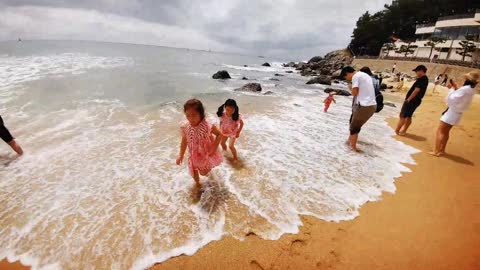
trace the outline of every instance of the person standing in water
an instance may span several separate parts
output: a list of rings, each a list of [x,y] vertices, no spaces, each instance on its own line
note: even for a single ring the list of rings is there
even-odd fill
[[[222,135],[220,131],[216,126],[209,123],[205,117],[205,110],[201,101],[194,99],[190,99],[184,105],[184,112],[188,121],[181,126],[181,131],[182,137],[179,156],[176,161],[176,165],[181,165],[183,161],[185,152],[188,146],[189,154],[188,163],[189,171],[195,182],[199,187],[200,183],[200,175],[205,176],[215,167],[222,163],[222,156],[218,150],[218,147],[222,138]]]
[[[376,99],[374,87],[372,79],[368,74],[360,71],[356,72],[354,68],[349,66],[342,68],[341,77],[352,82],[351,90],[354,97],[352,108],[352,116],[350,122],[350,135],[347,142],[353,151],[359,152],[357,145],[358,135],[363,125],[372,117],[376,110]]]
[[[395,62],[392,67],[392,73],[395,73],[396,65],[397,67],[396,63],[397,62]]]
[[[459,88],[451,79],[451,85],[449,85],[450,91],[446,98],[448,109],[443,113],[437,130],[435,148],[433,152],[429,152],[429,154],[439,157],[445,153],[446,146],[449,139],[450,129],[459,123],[463,114],[468,108],[472,102],[475,92],[475,88],[480,79],[480,74],[477,72],[470,72],[464,76],[465,80],[463,86]]]
[[[336,104],[336,99],[335,101],[334,96],[336,93],[334,90],[332,93],[331,91],[325,99],[324,102],[324,111],[326,114],[332,102]]]
[[[12,148],[19,156],[23,155],[23,150],[20,146],[15,140],[7,128],[5,127],[4,122],[1,116],[0,117],[0,138]]]
[[[227,151],[226,141],[229,140],[229,148],[233,156],[234,162],[238,161],[238,156],[237,151],[235,147],[235,141],[240,135],[244,125],[243,118],[239,112],[239,108],[235,100],[229,99],[218,108],[217,115],[220,119],[220,128],[223,136],[221,142],[222,147],[224,151]]]
[[[415,111],[420,105],[425,94],[429,83],[428,78],[426,75],[427,69],[424,65],[419,65],[412,71],[416,72],[417,79],[410,89],[407,94],[404,102],[399,116],[399,121],[396,130],[396,134],[401,136],[406,135],[407,131],[410,126],[412,122],[412,118]]]

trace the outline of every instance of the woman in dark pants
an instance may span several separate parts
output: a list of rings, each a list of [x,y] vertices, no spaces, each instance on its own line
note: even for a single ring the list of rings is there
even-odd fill
[[[13,137],[10,133],[9,131],[4,125],[4,124],[3,120],[0,115],[0,138],[8,144],[19,156],[23,154],[23,152],[22,148],[18,145]]]

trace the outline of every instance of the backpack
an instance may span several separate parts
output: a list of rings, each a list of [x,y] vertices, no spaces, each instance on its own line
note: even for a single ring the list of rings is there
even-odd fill
[[[374,77],[372,77],[372,79],[374,87],[376,99],[377,107],[376,109],[376,113],[380,112],[384,107],[384,99],[382,94],[380,90],[380,85],[379,80],[378,80]]]

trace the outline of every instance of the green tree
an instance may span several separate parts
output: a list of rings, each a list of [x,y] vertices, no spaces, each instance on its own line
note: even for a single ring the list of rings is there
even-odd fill
[[[430,51],[429,58],[430,59],[434,49],[436,49],[437,44],[444,43],[446,40],[444,38],[436,37],[432,37],[423,45],[429,47],[430,47]]]
[[[472,51],[473,53],[476,49],[476,46],[474,42],[473,43],[474,37],[472,36],[467,36],[465,40],[460,41],[459,44],[462,48],[460,50],[460,48],[456,50],[456,53],[462,56],[462,61],[465,61],[465,57],[472,57]]]
[[[390,52],[391,51],[396,49],[396,48],[395,44],[391,43],[385,43],[383,47],[383,50],[386,50],[386,52],[385,56],[389,57],[388,56]]]
[[[409,54],[413,54],[418,46],[412,43],[415,41],[403,41],[407,43],[406,44],[399,46],[401,47],[394,52],[401,54],[404,54],[405,57],[408,57]]]
[[[412,0],[395,0],[389,5],[385,5],[384,9],[374,14],[364,13],[358,20],[352,35],[352,39],[349,47],[357,54],[360,47],[366,47],[365,53],[372,55],[378,55],[384,43],[390,42],[389,37],[393,35],[405,40],[415,38],[416,24],[431,23],[436,22],[438,17],[460,14],[475,13],[475,10],[480,8],[480,0]]]

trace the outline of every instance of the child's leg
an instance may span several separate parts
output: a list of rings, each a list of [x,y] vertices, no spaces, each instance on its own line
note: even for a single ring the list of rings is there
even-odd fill
[[[212,170],[201,170],[199,171],[200,175],[205,176]]]
[[[200,185],[200,181],[199,172],[198,170],[194,170],[193,173],[193,177],[196,184],[196,185]]]
[[[224,136],[223,138],[222,136],[221,143],[222,148],[225,152],[227,149],[226,142],[228,138],[229,137]]]
[[[237,138],[230,138],[229,144],[229,148],[231,151],[233,155],[234,159],[234,160],[238,160],[237,152],[235,146],[234,146],[236,139]]]
[[[329,108],[330,104],[326,103],[325,102],[324,112],[327,112]]]

